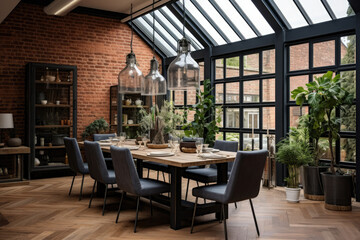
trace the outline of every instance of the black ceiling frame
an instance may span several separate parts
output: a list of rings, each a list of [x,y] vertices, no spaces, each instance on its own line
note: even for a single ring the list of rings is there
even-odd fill
[[[231,43],[231,41],[227,36],[224,31],[222,31],[220,27],[218,25],[204,9],[196,0],[190,0],[191,2],[204,17],[212,26],[225,41],[227,43]]]
[[[229,0],[229,1],[240,15],[245,21],[253,31],[258,37],[262,35],[260,32],[253,23],[250,19],[237,3],[233,0]]]
[[[313,25],[313,23],[311,19],[303,7],[300,1],[298,0],[293,0],[294,3],[304,18],[308,24],[309,25]]]
[[[155,31],[161,38],[163,38],[166,43],[176,52],[176,50],[177,46],[172,43],[160,30],[156,24],[155,22]],[[145,16],[140,17],[153,28],[154,26],[151,25],[153,25],[152,20],[150,20]],[[157,20],[158,19],[154,20],[157,21]]]
[[[216,45],[216,41],[210,36],[198,21],[194,18],[192,16],[189,12],[189,11],[185,9],[185,14],[186,18],[185,22],[185,26],[192,34],[196,39],[200,41],[201,44],[205,47],[211,47],[215,45]],[[175,16],[181,23],[183,20],[183,11],[181,7],[182,5],[178,2],[176,3],[167,5],[168,8]]]
[[[321,0],[321,2],[324,7],[331,18],[333,20],[337,19],[336,18],[336,16],[332,10],[328,2],[326,1],[328,0]]]
[[[288,22],[284,22],[284,19],[279,16],[275,11],[273,7],[273,5],[271,5],[267,2],[265,2],[261,0],[252,0],[253,3],[263,16],[275,32],[279,32],[290,28],[290,26]]]
[[[232,29],[237,35],[241,40],[247,39],[244,36],[235,25],[231,19],[229,19],[229,18],[219,5],[214,1],[216,0],[209,0],[210,3],[214,8],[222,17]]]
[[[360,1],[356,0],[348,0],[348,1],[350,5],[354,11],[356,13],[360,13]]]

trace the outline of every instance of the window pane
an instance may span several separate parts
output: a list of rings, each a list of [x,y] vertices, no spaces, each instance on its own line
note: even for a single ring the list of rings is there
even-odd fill
[[[307,114],[308,114],[308,107],[302,107],[302,109],[301,110],[299,106],[294,106],[289,108],[289,119],[290,127],[297,127],[298,125],[298,121],[300,116]]]
[[[306,26],[308,25],[306,21],[296,6],[293,1],[287,0],[273,0],[291,26],[291,28],[295,28],[299,27]]]
[[[177,91],[173,91],[173,93],[175,96],[174,95],[175,100],[174,101],[174,105],[184,105],[184,91],[180,90],[175,90]]]
[[[226,61],[226,78],[234,77],[238,77],[239,75],[239,57],[234,57],[230,58],[227,58]]]
[[[290,92],[289,91],[290,100],[296,100],[291,97],[291,94],[292,96],[291,92],[295,89],[301,86],[305,88],[303,89],[307,89],[306,86],[306,85],[309,81],[309,76],[307,75],[303,75],[301,76],[294,76],[289,78],[290,84],[289,83],[289,88]]]
[[[325,149],[324,153],[321,157],[321,159],[331,159],[331,152],[329,146],[328,138],[322,137],[321,137],[319,141],[319,145],[324,147]],[[334,156],[336,156],[335,141],[333,141],[333,150]]]
[[[270,135],[269,134],[270,138],[269,140],[271,145],[270,153],[274,153],[275,149],[275,135]],[[267,135],[263,134],[262,137],[262,149],[268,149],[268,142]]]
[[[224,133],[223,132],[219,132],[218,134],[217,132],[215,139],[218,140],[224,140],[223,136],[224,138]]]
[[[303,7],[310,18],[314,24],[317,23],[321,22],[328,21],[332,20],[320,0],[310,0],[312,1],[306,0],[300,0],[300,2]]]
[[[263,79],[262,82],[262,94],[263,102],[275,102],[275,79]]]
[[[341,49],[341,64],[352,64],[356,63],[356,35],[353,35],[349,36],[341,37],[340,47]]]
[[[223,84],[216,84],[215,87],[215,103],[219,104],[223,104],[224,102],[224,93]]]
[[[267,50],[262,52],[262,59],[263,65],[262,74],[266,74],[275,73],[275,49],[270,49],[272,50]]]
[[[184,114],[184,109],[182,109],[176,108],[175,110],[175,114],[183,116]]]
[[[200,81],[203,81],[204,79],[204,62],[199,62],[198,65],[199,63],[200,72],[199,76],[200,74]]]
[[[243,128],[248,128],[253,129],[251,128],[258,129],[259,127],[259,109],[257,108],[244,108],[243,111]]]
[[[259,54],[257,53],[255,54],[245,55],[243,61],[244,59],[243,66],[244,76],[249,75],[259,74]]]
[[[239,125],[239,108],[227,108],[225,109],[226,117],[226,123],[225,127],[228,128],[237,128],[241,127]]]
[[[248,151],[252,150],[252,134],[243,133],[243,150]],[[259,134],[254,134],[254,150],[258,150],[259,148]]]
[[[328,66],[335,65],[335,40],[331,40],[331,41],[322,42],[313,44],[313,53],[314,51],[313,59],[313,63],[314,67]]]
[[[243,102],[246,103],[260,102],[259,95],[259,80],[256,80],[252,81],[244,81],[243,84]]]
[[[223,66],[224,66],[223,64],[224,60],[222,59],[217,59],[215,62],[216,66],[215,79],[223,79],[224,77]]]
[[[351,105],[353,106],[342,106],[344,107],[344,111],[343,109],[340,114],[341,118],[341,131],[356,131],[356,105]]]
[[[263,113],[262,111],[263,117],[262,115],[263,120],[263,124],[262,129],[275,129],[275,107],[263,107]]]
[[[353,94],[354,97],[356,97],[356,71],[354,70],[352,71],[345,71],[340,73],[340,75],[343,80],[341,84],[341,86],[352,94]]]
[[[341,161],[352,162],[356,162],[356,139],[354,138],[341,138],[340,142],[341,156]]]
[[[226,99],[226,103],[240,103],[239,86],[239,82],[234,82],[232,83],[226,83],[226,96],[225,94]]]
[[[196,102],[196,90],[187,90],[187,105],[194,105]]]
[[[327,1],[331,7],[332,10],[335,14],[336,18],[342,18],[348,16],[354,15],[354,12],[350,6],[348,0],[327,0]],[[350,12],[349,10],[350,8]]]
[[[239,142],[240,140],[240,134],[238,133],[233,133],[227,132],[225,133],[226,135],[226,139],[224,140],[229,141],[234,141]]]
[[[303,43],[305,44],[301,44],[290,46],[289,50],[290,52],[290,71],[301,70],[310,68],[309,67],[309,44],[307,43]]]
[[[188,111],[187,120],[189,122],[195,121],[194,120],[194,116],[196,112],[197,111],[191,110],[193,111]]]
[[[219,114],[221,119],[220,123],[217,123],[217,125],[219,128],[223,128],[224,127],[223,120],[223,113],[224,109],[222,107],[222,111],[217,111],[215,112],[217,118]]]

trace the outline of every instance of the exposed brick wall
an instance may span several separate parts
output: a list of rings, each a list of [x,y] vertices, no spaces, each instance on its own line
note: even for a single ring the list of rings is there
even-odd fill
[[[122,24],[119,20],[109,19],[79,14],[71,13],[64,17],[49,16],[44,13],[41,6],[29,4],[21,2],[5,20],[0,26],[0,112],[13,112],[18,135],[24,137],[25,119],[25,65],[29,62],[38,62],[71,65],[77,65],[78,74],[78,137],[86,126],[94,120],[101,117],[109,121],[109,103],[110,85],[117,85],[117,78],[119,71],[125,67],[125,59],[130,50],[130,29],[128,25]],[[140,68],[145,76],[149,72],[152,49],[135,33],[133,46]]]

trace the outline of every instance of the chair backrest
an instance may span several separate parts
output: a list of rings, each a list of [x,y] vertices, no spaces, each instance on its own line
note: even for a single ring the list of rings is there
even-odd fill
[[[214,144],[214,149],[218,149],[222,151],[238,152],[238,142],[236,141],[232,141],[216,140]],[[234,162],[229,162],[228,165],[228,171],[232,171],[231,170],[233,166]],[[215,164],[211,164],[210,167],[212,168],[216,168],[216,166]]]
[[[72,138],[64,137],[64,140],[66,151],[68,158],[70,168],[75,172],[85,173],[85,170],[83,161],[79,147],[75,138]]]
[[[183,137],[182,141],[185,142],[196,142],[197,140],[198,139],[203,140],[203,138],[189,137]]]
[[[99,143],[95,142],[86,141],[84,142],[85,148],[85,152],[89,170],[90,176],[95,180],[102,183],[107,183],[105,182],[109,177],[107,168]]]
[[[141,185],[138,174],[136,170],[134,162],[131,154],[129,148],[122,148],[114,146],[111,146],[111,155],[113,163],[116,179],[117,184],[120,190],[134,194],[138,194],[141,188]]]
[[[110,133],[112,134],[95,134],[93,135],[94,139],[94,141],[97,141],[109,139],[110,137],[114,137],[116,136],[115,133]]]
[[[244,200],[254,198],[258,195],[263,171],[268,154],[268,150],[260,150],[258,151],[238,151],[232,171],[225,192],[225,198],[227,203],[230,203]]]

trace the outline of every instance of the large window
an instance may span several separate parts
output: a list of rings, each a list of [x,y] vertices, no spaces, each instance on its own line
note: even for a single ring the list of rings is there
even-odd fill
[[[287,70],[288,91],[287,92],[288,120],[288,127],[296,127],[300,116],[308,113],[309,108],[306,106],[301,109],[297,106],[291,96],[290,92],[294,89],[300,86],[304,86],[309,82],[314,80],[314,78],[320,76],[328,71],[334,71],[334,74],[340,74],[343,80],[341,85],[355,96],[355,76],[356,60],[355,55],[356,51],[355,46],[356,39],[354,34],[346,34],[321,39],[317,39],[301,43],[292,44],[287,47],[289,59]],[[334,146],[336,153],[337,163],[344,165],[351,165],[356,159],[356,107],[354,101],[352,106],[344,106],[344,111],[337,110],[336,114],[341,117],[340,140],[336,142]],[[330,158],[329,149],[322,157],[324,160]],[[320,140],[325,143],[324,146],[327,146],[327,137]]]
[[[252,145],[252,138],[254,138],[254,149],[265,148],[267,144],[266,137],[268,129],[270,134],[275,134],[275,49],[264,49],[250,52],[246,52],[223,58],[215,59],[215,85],[215,101],[218,106],[222,106],[223,110],[222,123],[220,124],[221,132],[216,138],[233,141],[239,141],[241,150],[251,149]]]

